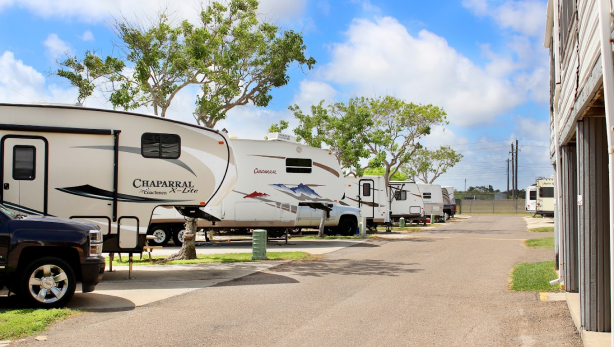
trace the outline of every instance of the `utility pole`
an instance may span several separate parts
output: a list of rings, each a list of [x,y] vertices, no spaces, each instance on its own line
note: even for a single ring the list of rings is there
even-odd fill
[[[464,187],[465,185],[465,193],[467,191],[466,184],[466,179],[465,180],[464,179],[465,183]]]
[[[511,147],[511,151],[512,173],[512,199],[515,199],[515,192],[514,181],[515,183],[514,177],[515,173],[514,166],[515,168],[514,153],[514,145],[512,142]]]
[[[518,139],[516,139],[516,152],[515,156],[516,162],[515,171],[516,169],[515,176],[515,187],[517,192],[516,193],[516,199],[518,199],[518,146]]]
[[[506,160],[507,164],[507,172],[506,170],[507,176],[507,186],[506,195],[506,199],[508,199],[509,191],[509,166],[510,162],[509,158]]]

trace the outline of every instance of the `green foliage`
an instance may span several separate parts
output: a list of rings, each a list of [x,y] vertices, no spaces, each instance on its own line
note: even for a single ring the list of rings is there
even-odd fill
[[[525,245],[529,248],[540,249],[554,249],[554,237],[545,237],[547,238],[531,239],[525,241]]]
[[[515,265],[511,275],[511,282],[510,289],[514,291],[557,291],[561,288],[557,285],[552,286],[548,283],[559,276],[556,274],[554,261],[545,261],[547,262],[533,263],[522,263]]]
[[[498,188],[497,190],[494,190],[492,186],[493,185],[487,185],[489,186],[470,186],[467,192],[486,193],[490,193],[499,192]]]
[[[76,101],[83,103],[88,97],[92,95],[96,87],[96,83],[102,78],[107,77],[112,81],[114,76],[122,71],[125,67],[125,63],[117,58],[107,57],[104,61],[94,53],[96,52],[86,51],[83,61],[79,60],[76,56],[68,57],[64,60],[57,63],[63,68],[58,69],[55,74],[61,77],[67,78],[72,85],[78,88],[79,94]]]
[[[289,127],[289,122],[284,120],[280,120],[280,122],[276,124],[273,124],[269,127],[268,132],[269,133],[281,133],[286,129]],[[267,140],[269,136],[265,136],[265,140]]]
[[[16,309],[14,310],[6,310],[0,312],[0,340],[10,340],[25,337],[43,331],[49,324],[63,319],[78,312],[68,309]]]
[[[417,151],[411,157],[407,163],[403,165],[402,170],[404,172],[415,181],[419,180],[430,185],[440,176],[445,173],[462,159],[462,154],[456,152],[448,145],[439,147],[436,151],[429,150],[426,148],[421,148]]]
[[[540,227],[536,228],[532,228],[528,230],[531,232],[554,232],[554,227]]]
[[[183,260],[175,260],[159,264],[161,265],[192,264],[205,263],[220,263],[243,262],[250,262],[255,261],[251,259],[252,253],[231,253],[227,254],[215,254],[205,255],[201,254],[197,255],[197,259]],[[267,256],[268,260],[299,260],[308,259],[311,255],[305,252],[267,252]],[[152,262],[146,256],[141,259],[133,259],[133,265],[154,265],[156,260],[163,260],[167,258],[166,256],[152,256]],[[127,261],[120,262],[118,258],[114,258],[113,265],[115,266],[128,265]],[[108,264],[110,258],[106,257],[106,263]]]
[[[324,107],[324,101],[311,107],[311,115],[305,115],[297,105],[290,107],[299,121],[299,125],[295,131],[296,135],[307,144],[316,147],[326,144],[336,156],[342,168],[348,169],[357,175],[362,177],[365,167],[360,166],[360,159],[369,158],[369,168],[383,167],[386,183],[398,172],[401,165],[408,162],[415,152],[422,147],[418,141],[422,137],[429,134],[432,125],[447,124],[445,111],[437,106],[409,103],[391,96],[376,98],[355,97],[349,100],[347,104],[340,102]]]
[[[377,167],[375,168],[368,168],[364,170],[364,175],[380,176],[384,176],[385,174],[385,169],[382,167]],[[392,181],[403,181],[407,180],[407,175],[400,171],[399,171],[390,177],[391,182]]]

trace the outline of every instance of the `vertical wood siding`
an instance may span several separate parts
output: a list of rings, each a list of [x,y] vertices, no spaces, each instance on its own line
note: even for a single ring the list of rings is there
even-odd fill
[[[569,292],[577,293],[579,288],[578,237],[578,210],[577,197],[578,193],[577,186],[578,182],[577,167],[576,144],[571,144],[561,147],[562,171],[562,222],[561,233],[563,236],[563,244],[564,278],[565,290]]]

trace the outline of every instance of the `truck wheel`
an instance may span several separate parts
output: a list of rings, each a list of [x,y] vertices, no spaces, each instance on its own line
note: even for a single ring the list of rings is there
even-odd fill
[[[75,291],[76,283],[74,272],[70,265],[60,258],[54,257],[45,257],[35,261],[26,269],[21,278],[19,292],[28,305],[41,308],[55,308],[65,306],[72,297]]]
[[[174,233],[173,234],[173,241],[176,247],[177,246],[182,246],[182,245],[184,241],[184,237],[185,229],[182,228],[182,229]]]
[[[352,236],[354,235],[357,228],[357,224],[356,220],[348,217],[344,217],[346,218],[342,218],[337,228],[339,234],[346,236]]]
[[[152,246],[162,246],[166,245],[169,241],[171,237],[171,232],[167,226],[159,225],[155,225],[149,230],[148,235],[154,235],[155,239],[148,240],[148,244]]]

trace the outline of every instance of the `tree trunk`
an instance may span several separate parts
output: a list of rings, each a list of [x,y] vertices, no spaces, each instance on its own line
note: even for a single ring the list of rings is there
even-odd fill
[[[185,226],[184,241],[181,250],[177,253],[173,255],[169,256],[168,260],[185,260],[196,259],[195,241],[197,226],[197,219],[188,217]]]
[[[327,211],[323,209],[320,223],[319,228],[318,237],[322,238],[324,237],[325,223],[326,218],[327,214]]]

